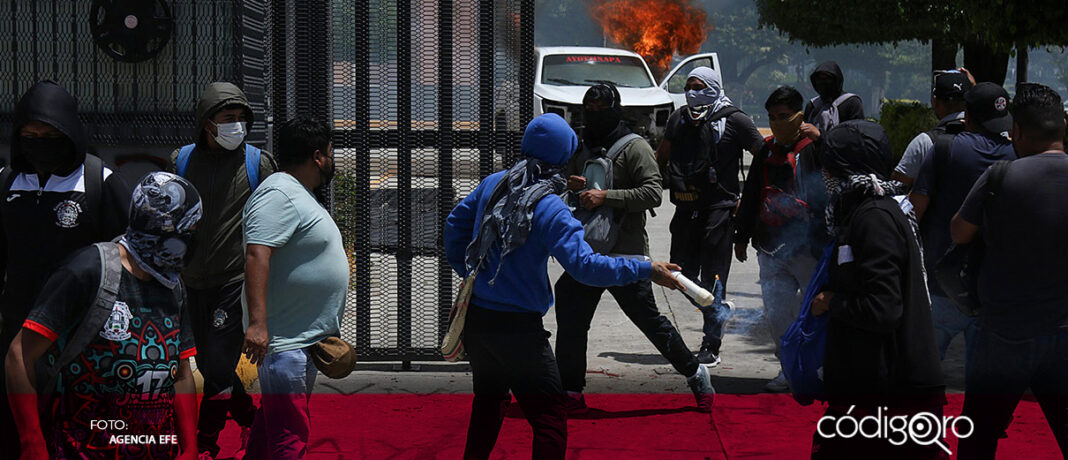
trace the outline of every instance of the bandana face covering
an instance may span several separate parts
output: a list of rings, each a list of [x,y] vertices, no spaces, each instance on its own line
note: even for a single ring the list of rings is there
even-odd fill
[[[695,125],[699,124],[717,112],[732,104],[731,100],[724,94],[721,76],[711,68],[701,66],[696,68],[689,73],[687,81],[694,77],[704,83],[705,88],[686,91],[687,104],[691,122]],[[727,119],[725,117],[715,121],[712,127],[717,139],[721,139],[724,133]]]
[[[586,110],[586,125],[583,131],[583,137],[588,147],[609,147],[602,145],[605,139],[618,127],[621,117],[619,113],[613,109],[605,109],[603,110]]]
[[[202,212],[201,200],[195,189],[188,181],[173,174],[162,172],[148,173],[139,183],[132,194],[130,225],[120,242],[130,253],[141,268],[166,287],[172,289],[178,284],[180,273],[192,251],[193,228],[200,219]]]
[[[769,124],[776,142],[780,145],[792,145],[799,137],[799,129],[803,121],[803,112],[797,112],[788,119],[783,120],[769,121]]]
[[[703,106],[710,106],[716,103],[720,99],[720,95],[718,89],[707,87],[700,90],[690,90],[686,92],[686,97],[688,106],[693,109],[696,109]]]
[[[189,250],[191,245],[191,234],[182,235],[178,234],[166,236],[154,235],[129,229],[120,241],[128,250],[141,267],[163,285],[172,289],[178,284],[179,275],[187,260],[187,255],[193,252]]]

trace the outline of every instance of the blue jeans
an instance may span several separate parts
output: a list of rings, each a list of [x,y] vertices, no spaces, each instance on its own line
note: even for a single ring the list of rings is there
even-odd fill
[[[1056,334],[1020,339],[1007,338],[986,327],[980,327],[976,333],[975,348],[967,366],[966,391],[962,415],[970,418],[974,424],[974,434],[959,441],[958,459],[994,459],[998,441],[1012,420],[1014,411],[1025,390],[1031,389],[1043,412],[1063,455],[1068,456],[1068,330]]]
[[[953,338],[962,331],[965,335],[966,349],[966,368],[974,351],[975,336],[977,329],[977,318],[970,317],[960,311],[953,302],[947,297],[931,294],[932,319],[935,330],[937,344],[941,359],[945,358],[946,352]]]
[[[799,315],[801,299],[799,293],[803,296],[817,263],[816,259],[808,255],[807,251],[802,251],[789,258],[778,257],[759,252],[757,253],[765,321],[766,325],[774,343],[775,356],[778,357],[782,336]]]
[[[257,412],[252,427],[245,458],[280,460],[299,459],[305,457],[310,434],[310,418],[309,401],[317,374],[317,370],[310,356],[309,348],[267,354],[258,369],[262,395],[261,406]]]
[[[717,275],[726,292],[733,251],[732,240],[734,232],[733,208],[721,208],[687,212],[679,207],[673,216],[669,229],[671,233],[670,254],[670,261],[680,265],[685,276],[713,293]],[[698,307],[703,317],[703,330],[704,336],[701,348],[710,350],[719,356],[722,343],[724,326],[731,315],[731,310],[724,305],[715,304],[709,307]]]

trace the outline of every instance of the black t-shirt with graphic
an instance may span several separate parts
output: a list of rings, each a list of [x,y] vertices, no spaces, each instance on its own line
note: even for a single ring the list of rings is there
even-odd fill
[[[162,444],[160,435],[174,435],[176,431],[174,412],[174,386],[180,361],[196,354],[187,309],[180,307],[172,291],[154,280],[139,280],[124,269],[113,314],[94,340],[61,373],[56,395],[52,440],[61,458],[88,456],[92,458],[173,458],[179,453],[175,438],[166,438]],[[75,253],[66,265],[57,270],[48,281],[24,324],[24,328],[57,342],[43,358],[53,363],[94,300],[101,275],[99,250],[91,246]],[[107,428],[91,426],[92,420],[123,421]],[[130,444],[132,438],[120,438],[127,435],[152,435],[152,438],[135,438]]]

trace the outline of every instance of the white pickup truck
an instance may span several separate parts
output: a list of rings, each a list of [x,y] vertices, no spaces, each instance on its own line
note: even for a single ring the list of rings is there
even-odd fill
[[[533,117],[550,112],[560,114],[580,133],[584,124],[582,118],[582,100],[588,88],[602,81],[609,81],[615,84],[620,93],[624,119],[634,132],[646,137],[655,147],[663,135],[668,117],[672,111],[686,104],[684,88],[686,77],[693,68],[702,66],[719,69],[718,57],[715,53],[699,54],[686,57],[671,70],[661,82],[657,83],[645,61],[636,53],[620,49],[589,47],[537,47],[535,51],[536,62],[534,90]],[[500,107],[496,115],[497,125],[504,123],[508,129],[519,130],[519,114],[515,107]],[[506,84],[498,89],[497,100],[513,95]]]

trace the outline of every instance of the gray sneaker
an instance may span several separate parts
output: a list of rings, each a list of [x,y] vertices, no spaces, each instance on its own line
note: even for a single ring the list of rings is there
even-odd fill
[[[696,399],[698,410],[702,412],[711,412],[715,394],[715,390],[711,383],[708,367],[704,364],[700,364],[698,370],[693,376],[687,377],[687,383],[694,394]]]

